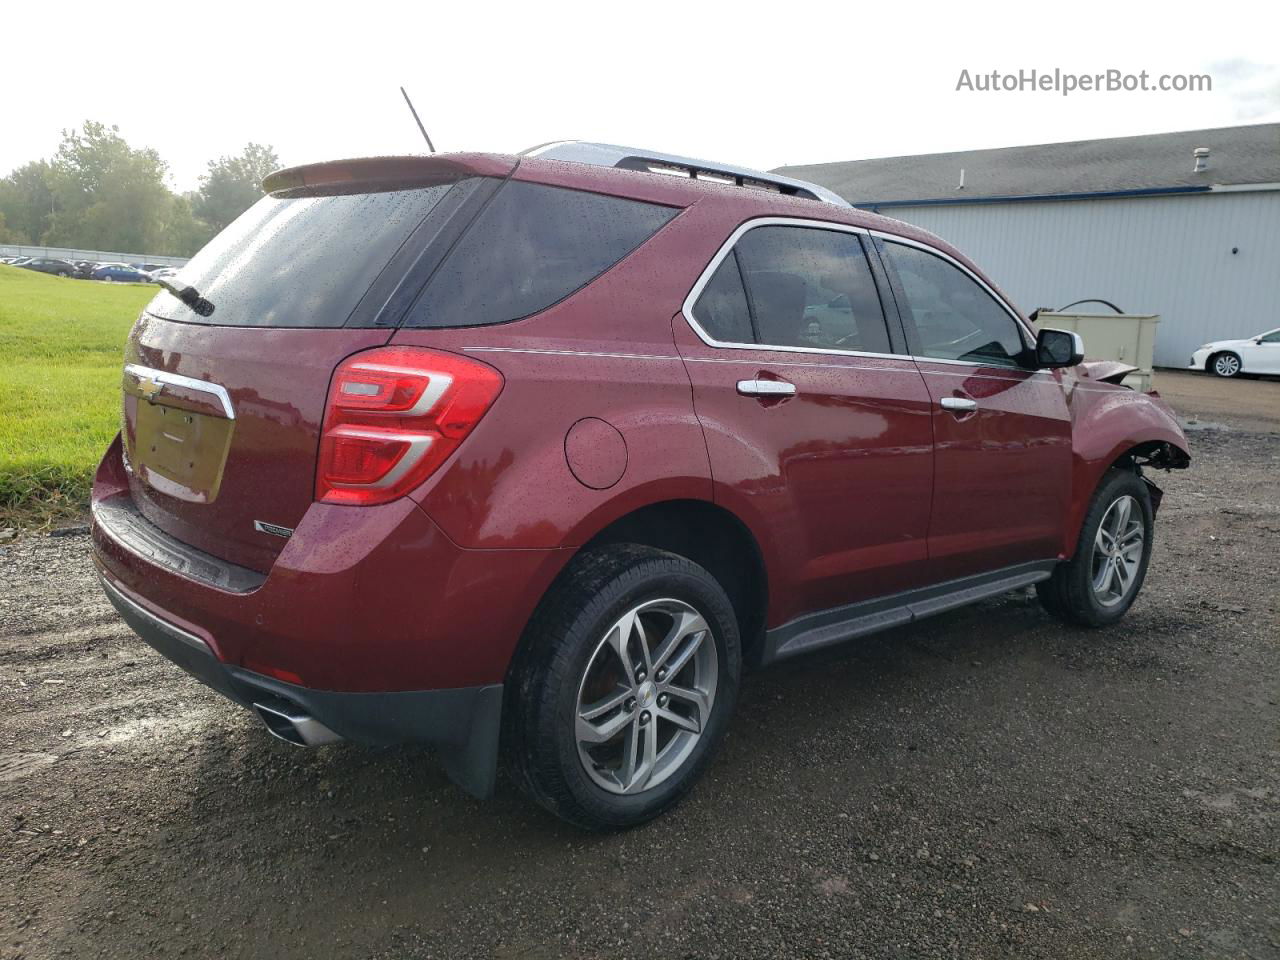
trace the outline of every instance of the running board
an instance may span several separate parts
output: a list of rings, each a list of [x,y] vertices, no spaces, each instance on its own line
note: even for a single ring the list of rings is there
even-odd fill
[[[1022,564],[978,575],[809,614],[766,632],[762,660],[766,664],[911,622],[1031,585],[1049,578],[1059,561],[1051,560]]]

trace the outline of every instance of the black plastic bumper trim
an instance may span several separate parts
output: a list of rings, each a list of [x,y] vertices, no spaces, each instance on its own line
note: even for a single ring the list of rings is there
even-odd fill
[[[316,690],[284,682],[218,661],[206,642],[149,611],[115,586],[106,576],[101,576],[105,593],[125,621],[142,640],[203,683],[247,709],[265,699],[279,701],[311,717],[347,741],[376,746],[417,743],[435,745],[450,779],[468,792],[483,799],[491,795],[495,788],[503,696],[503,684],[435,690],[360,693]]]

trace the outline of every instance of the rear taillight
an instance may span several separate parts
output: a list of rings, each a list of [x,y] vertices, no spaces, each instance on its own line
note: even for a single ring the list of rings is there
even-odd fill
[[[456,449],[487,411],[503,387],[502,377],[494,368],[462,356],[422,348],[393,346],[366,351],[347,359],[336,369],[328,396],[317,471],[316,499],[324,502],[369,505],[394,500],[418,486]]]

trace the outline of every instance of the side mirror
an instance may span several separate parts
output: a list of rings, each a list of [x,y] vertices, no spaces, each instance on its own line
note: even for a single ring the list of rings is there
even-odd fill
[[[1036,367],[1042,369],[1048,369],[1075,366],[1084,360],[1084,343],[1078,333],[1050,328],[1043,328],[1038,331],[1036,346]]]

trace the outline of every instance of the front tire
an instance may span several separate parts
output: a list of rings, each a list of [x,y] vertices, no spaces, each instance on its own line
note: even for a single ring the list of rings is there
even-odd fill
[[[102,280],[109,283],[114,282],[113,277],[109,275],[105,275]]]
[[[515,780],[531,799],[567,821],[588,829],[605,830],[636,826],[665,812],[690,790],[710,762],[734,711],[741,669],[740,639],[733,607],[722,587],[705,569],[684,557],[642,546],[621,543],[588,552],[577,558],[531,619],[521,654],[514,667],[507,716],[507,755]]]
[[[1136,598],[1144,582],[1152,549],[1154,516],[1147,484],[1133,471],[1113,468],[1103,479],[1085,516],[1075,555],[1071,560],[1059,565],[1049,580],[1037,584],[1037,593],[1046,610],[1063,621],[1076,625],[1095,628],[1115,623],[1125,614]]]
[[[1242,365],[1240,357],[1233,353],[1225,352],[1216,355],[1210,360],[1209,365],[1211,372],[1220,377],[1227,378],[1235,377],[1241,373]]]

